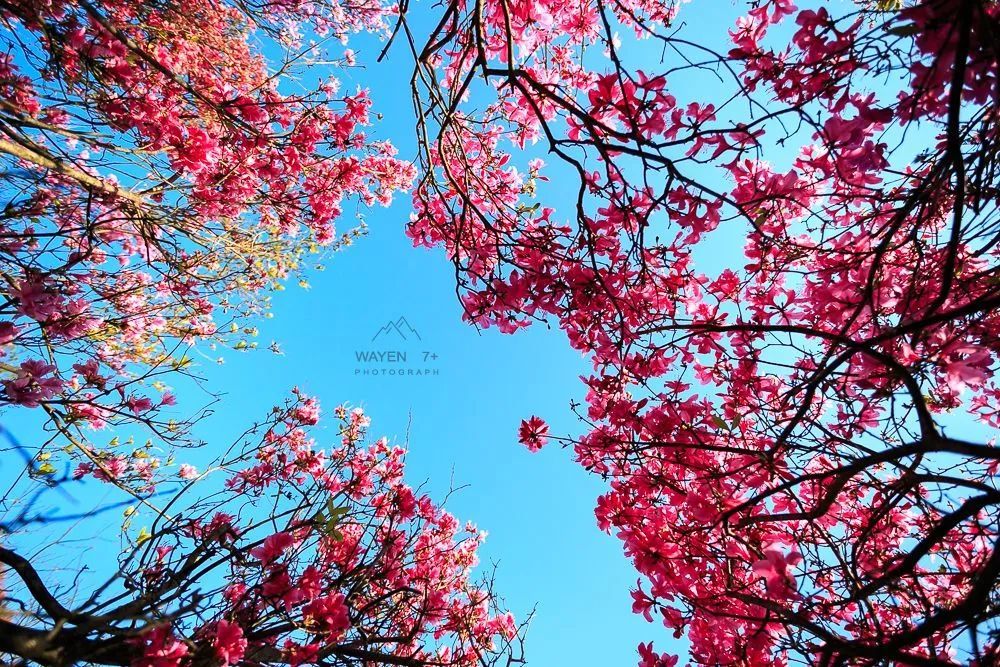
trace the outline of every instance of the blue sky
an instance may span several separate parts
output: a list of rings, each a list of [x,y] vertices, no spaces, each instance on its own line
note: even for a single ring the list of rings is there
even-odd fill
[[[371,436],[386,436],[409,447],[407,478],[441,497],[453,487],[465,487],[449,499],[448,510],[490,532],[480,560],[498,565],[496,587],[519,618],[537,604],[537,613],[528,634],[527,659],[534,665],[632,665],[637,661],[636,644],[657,637],[660,650],[670,649],[666,633],[632,614],[629,590],[637,580],[616,539],[597,530],[592,508],[604,485],[571,462],[571,452],[555,446],[533,455],[516,442],[519,420],[538,413],[560,435],[582,430],[569,408],[571,399],[582,400],[580,376],[588,371],[585,359],[570,349],[561,333],[538,325],[513,337],[464,325],[455,295],[453,270],[441,251],[414,249],[404,234],[410,199],[403,195],[389,208],[366,213],[369,234],[352,247],[323,261],[326,270],[308,272],[309,290],[291,284],[274,297],[274,318],[259,322],[261,349],[276,340],[284,352],[280,357],[263,349],[248,353],[203,350],[197,370],[209,390],[223,394],[212,415],[198,424],[195,434],[209,443],[205,451],[185,453],[180,459],[205,464],[297,386],[320,399],[328,410],[342,402],[363,406],[373,421]],[[376,110],[386,117],[374,130],[379,138],[391,138],[404,158],[415,157],[406,54],[397,50],[384,65],[372,64],[378,49],[371,41],[351,44],[366,67],[339,74],[346,92],[358,85],[372,89]],[[115,511],[99,519],[108,523],[40,530],[19,538],[22,545],[60,544],[39,562],[56,565],[73,558],[96,570],[113,561],[121,547],[121,515]],[[409,366],[422,367],[423,351],[438,355],[429,364],[438,374],[419,378],[359,375],[356,351],[405,350]],[[0,415],[0,422],[28,446],[40,438],[34,412],[17,408]],[[403,316],[419,334],[420,341],[371,343],[381,326]],[[89,484],[75,492],[84,505],[118,498],[103,485]],[[179,394],[180,408],[192,412],[210,399],[186,388]],[[0,483],[22,473],[21,462],[7,457],[0,468]],[[332,420],[315,431],[320,446],[337,441]],[[549,185],[551,195],[560,195],[559,182]],[[339,228],[345,232],[353,222],[346,216]],[[576,184],[566,181],[568,197]],[[224,365],[212,362],[221,353]]]
[[[534,665],[582,665],[635,664],[637,643],[663,633],[631,613],[629,590],[636,578],[616,539],[597,530],[592,510],[603,485],[571,462],[571,452],[554,446],[532,455],[515,441],[520,420],[534,413],[546,418],[556,433],[579,432],[580,426],[568,407],[571,398],[581,399],[579,376],[587,371],[585,360],[567,346],[561,333],[538,326],[513,337],[464,325],[454,292],[452,269],[441,252],[413,248],[403,232],[409,201],[401,196],[390,209],[373,210],[367,217],[370,235],[324,262],[327,270],[310,272],[308,291],[293,284],[274,296],[274,318],[259,322],[261,348],[274,339],[284,352],[280,357],[264,349],[247,353],[225,352],[222,366],[197,355],[206,387],[224,394],[195,432],[210,444],[205,452],[184,452],[183,460],[206,463],[297,386],[320,399],[326,409],[345,401],[363,407],[373,420],[371,435],[408,443],[407,476],[413,485],[426,481],[430,492],[440,498],[453,486],[465,487],[449,499],[448,510],[490,532],[480,556],[484,564],[498,562],[497,587],[519,617],[538,604],[527,645],[527,658]],[[438,369],[436,377],[359,376],[355,351],[392,350],[406,351],[408,366],[421,367],[422,351],[440,357],[426,366]],[[112,512],[107,519],[115,528],[90,544],[83,560],[92,564],[118,554],[120,515]],[[372,343],[371,338],[387,322],[404,316],[422,338],[419,343]],[[33,442],[32,414],[5,412],[1,421],[25,443]],[[332,419],[314,430],[319,445],[338,440]],[[182,392],[181,406],[197,409],[209,397]],[[7,458],[0,479],[16,471]],[[104,494],[100,484],[84,488]]]
[[[621,552],[620,541],[597,530],[592,509],[604,485],[572,462],[572,452],[553,446],[533,455],[515,442],[519,421],[535,413],[548,421],[556,434],[579,434],[582,428],[568,405],[583,398],[579,376],[589,373],[586,360],[569,348],[562,333],[537,324],[513,337],[464,325],[454,291],[454,271],[441,250],[414,249],[403,233],[410,202],[404,195],[389,208],[368,212],[369,235],[324,263],[327,270],[311,273],[309,291],[293,286],[275,296],[274,318],[261,324],[260,346],[278,340],[285,354],[228,354],[225,366],[205,368],[210,386],[228,391],[216,414],[201,426],[202,437],[227,443],[251,417],[262,414],[295,384],[320,398],[328,408],[344,400],[364,407],[373,420],[372,435],[409,443],[408,474],[411,483],[425,481],[441,496],[453,486],[465,486],[447,505],[460,519],[473,521],[491,534],[481,554],[484,563],[498,562],[497,586],[520,616],[537,603],[537,614],[528,634],[527,657],[532,665],[635,665],[637,643],[654,639],[658,650],[685,654],[684,643],[632,613],[629,592],[638,577]],[[379,47],[355,41],[359,62],[368,65],[340,75],[346,89],[358,84],[371,90],[375,111],[386,115],[374,132],[393,141],[405,159],[415,155],[408,81],[410,65],[403,50],[394,50],[385,64],[371,63]],[[436,368],[439,375],[424,377],[359,376],[356,351],[406,350],[408,366]],[[698,264],[708,272],[720,270],[730,261],[742,266],[743,230],[729,228],[707,245]],[[688,26],[687,36],[722,50],[739,8],[732,3],[720,3],[708,26]],[[561,211],[575,199],[576,179],[552,164],[549,183],[541,187],[543,201]],[[678,99],[708,101],[720,85],[702,73],[680,75]],[[371,343],[380,327],[403,316],[420,335],[419,343]],[[656,44],[626,42],[627,57],[655,69],[660,55]],[[771,159],[788,160],[792,153],[788,149],[770,152]],[[688,12],[680,18],[697,24],[699,16]],[[423,352],[439,355],[423,365]]]
[[[658,632],[630,612],[629,588],[636,578],[621,552],[619,541],[597,530],[592,510],[602,485],[570,461],[570,452],[554,447],[533,455],[515,442],[519,420],[537,412],[560,434],[580,430],[567,404],[581,392],[577,377],[586,371],[585,361],[567,347],[560,332],[537,327],[513,337],[475,329],[461,322],[450,266],[438,252],[413,249],[402,233],[408,202],[401,201],[391,209],[370,215],[371,236],[329,261],[327,271],[313,276],[311,291],[292,288],[275,298],[275,318],[261,327],[261,341],[280,340],[285,354],[279,358],[264,352],[229,357],[226,365],[211,370],[210,384],[229,390],[217,414],[205,425],[222,438],[250,415],[261,415],[295,384],[320,398],[328,408],[343,400],[363,406],[373,419],[372,434],[409,442],[408,477],[413,484],[424,480],[441,496],[452,486],[468,486],[451,498],[447,507],[460,518],[472,520],[490,533],[481,559],[499,562],[498,587],[514,610],[522,613],[538,602],[538,613],[529,634],[528,659],[536,665],[576,664],[581,665],[635,664],[635,644]],[[409,366],[420,367],[424,350],[440,356],[426,366],[437,368],[439,375],[419,377],[358,376],[354,351],[371,349],[407,351]],[[404,315],[423,340],[417,344],[371,344],[371,337],[387,322]]]
[[[462,520],[471,520],[490,533],[481,560],[498,563],[497,588],[520,617],[537,604],[537,614],[528,634],[527,659],[533,665],[635,665],[637,643],[655,639],[658,650],[684,654],[683,643],[631,613],[630,589],[638,577],[622,554],[620,541],[597,530],[592,509],[604,485],[572,462],[572,453],[553,445],[533,455],[515,442],[519,421],[535,413],[548,421],[556,434],[575,434],[582,431],[568,404],[583,399],[579,376],[589,372],[586,360],[569,348],[561,332],[536,325],[511,337],[464,324],[454,290],[454,271],[440,250],[414,249],[403,231],[409,212],[409,198],[403,195],[389,208],[367,212],[368,236],[324,261],[325,271],[309,271],[310,290],[291,285],[274,296],[274,318],[259,322],[261,348],[276,340],[285,354],[226,352],[223,366],[210,361],[218,352],[197,358],[207,387],[224,395],[212,414],[198,425],[197,435],[210,443],[206,451],[183,457],[195,463],[208,461],[297,386],[320,399],[328,410],[342,402],[363,406],[373,419],[372,436],[385,435],[408,446],[408,480],[415,485],[425,481],[438,498],[454,486],[465,487],[452,496],[447,507]],[[375,110],[386,117],[374,130],[379,138],[391,138],[404,158],[415,157],[407,53],[397,48],[382,65],[372,63],[380,47],[368,39],[352,43],[365,67],[338,74],[347,92],[359,85],[371,89]],[[437,369],[430,377],[359,375],[358,351],[406,351],[408,367]],[[737,10],[732,3],[722,3],[707,25],[686,34],[721,47]],[[741,254],[742,233],[730,230],[705,252],[709,272]],[[576,182],[554,169],[542,191],[545,203],[561,210],[575,195]],[[117,553],[119,517],[112,517],[116,529],[91,542],[84,562],[98,562]],[[419,341],[371,340],[381,327],[402,317],[419,333]],[[27,443],[34,439],[31,416],[14,411],[0,415],[0,421]],[[640,48],[627,44],[629,58],[655,66],[660,51],[649,41]],[[208,398],[184,392],[180,397],[183,407],[193,410]],[[336,440],[331,422],[315,431],[320,445]],[[713,84],[705,78],[695,87],[705,102],[712,94]],[[21,470],[7,459],[0,471],[0,481]],[[697,24],[697,13],[682,13],[682,18]],[[352,226],[349,217],[341,222],[341,231]],[[424,352],[438,356],[423,363]]]
[[[658,650],[684,654],[684,643],[632,613],[630,591],[638,576],[623,555],[620,541],[597,530],[592,508],[605,485],[572,462],[572,452],[553,445],[531,455],[515,438],[520,420],[536,413],[559,435],[579,434],[583,428],[569,408],[570,401],[584,399],[579,376],[589,373],[587,361],[569,347],[562,333],[538,324],[511,337],[492,330],[479,331],[461,321],[452,268],[441,250],[415,249],[403,233],[409,213],[409,196],[400,196],[390,208],[366,212],[369,234],[350,248],[323,261],[326,270],[308,272],[309,290],[291,284],[273,297],[273,319],[258,321],[260,350],[247,353],[202,350],[197,370],[209,390],[223,394],[210,416],[198,424],[195,434],[209,444],[203,452],[186,452],[180,459],[204,465],[297,386],[320,399],[328,410],[342,402],[363,406],[373,421],[371,436],[386,436],[409,447],[407,478],[414,485],[424,482],[438,498],[454,487],[464,487],[450,497],[448,508],[462,520],[471,520],[490,534],[480,555],[485,566],[497,562],[496,587],[519,618],[538,605],[525,647],[530,665],[635,665],[637,643],[655,639]],[[398,44],[384,64],[373,63],[382,45],[368,37],[351,41],[361,67],[336,72],[346,93],[359,86],[371,89],[375,112],[385,115],[372,134],[391,139],[405,159],[415,158],[408,55]],[[43,545],[58,537],[64,557],[48,550],[53,566],[75,557],[93,569],[112,561],[121,548],[121,515],[117,511],[101,518],[109,524],[22,536],[22,543]],[[424,377],[359,375],[358,351],[397,349],[408,353],[406,366],[434,368],[438,374]],[[545,173],[552,179],[539,189],[545,204],[563,210],[576,198],[576,177],[554,164]],[[28,445],[38,438],[35,415],[23,409],[2,414],[0,421]],[[378,329],[402,316],[421,336],[418,342],[371,342]],[[628,58],[655,67],[661,53],[654,43],[636,45],[624,34]],[[117,497],[100,484],[89,484],[76,493],[86,505]],[[194,411],[210,398],[186,387],[179,394],[181,412]],[[713,19],[711,39],[720,45],[737,9],[727,5],[728,15]],[[320,446],[337,438],[331,421],[315,431]],[[8,458],[0,471],[0,483],[24,470]],[[420,4],[416,31],[435,16]],[[302,84],[329,73],[318,68],[304,74]],[[284,353],[279,357],[264,349],[275,340]],[[349,210],[339,225],[342,232],[353,226]],[[741,242],[726,247],[738,256]],[[438,356],[422,364],[424,351]],[[221,353],[226,363],[213,363]]]

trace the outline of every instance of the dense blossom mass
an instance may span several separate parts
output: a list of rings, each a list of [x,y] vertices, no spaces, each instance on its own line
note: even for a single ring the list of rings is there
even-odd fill
[[[42,409],[59,437],[81,442],[76,454],[107,474],[143,476],[148,472],[84,443],[87,430],[140,421],[160,439],[181,439],[186,423],[170,421],[162,408],[174,404],[170,374],[191,372],[190,346],[199,341],[242,349],[254,346],[255,325],[246,318],[267,312],[266,291],[307,264],[318,248],[348,243],[358,230],[338,234],[335,223],[344,211],[389,201],[393,192],[410,184],[414,170],[388,144],[367,137],[371,103],[365,90],[344,90],[326,66],[323,78],[308,74],[301,65],[319,56],[307,35],[340,38],[359,30],[383,31],[393,10],[376,0],[358,4],[299,2],[264,3],[258,7],[214,2],[150,3],[127,0],[99,2],[6,2],[0,9],[0,157],[4,203],[0,223],[0,404]],[[278,63],[263,56],[265,50],[285,55]],[[334,64],[348,65],[349,51]]]
[[[309,266],[321,248],[347,245],[363,228],[337,232],[337,219],[388,201],[414,178],[413,165],[396,158],[393,146],[365,134],[374,116],[366,90],[343,90],[330,66],[353,66],[352,51],[329,52],[356,31],[385,32],[396,10],[383,2],[172,2],[49,0],[0,4],[0,182],[5,203],[0,214],[0,409],[36,413],[41,428],[20,440],[1,427],[4,485],[0,505],[0,653],[5,664],[183,667],[198,665],[487,665],[512,655],[522,630],[498,605],[488,581],[472,580],[482,533],[452,516],[403,480],[403,450],[384,439],[365,444],[368,421],[361,411],[337,408],[340,443],[319,449],[307,432],[319,419],[318,402],[299,393],[212,464],[198,467],[172,458],[196,418],[174,420],[175,386],[187,387],[195,356],[221,347],[254,348],[255,318],[267,314],[267,293]],[[124,548],[117,559],[76,560],[75,545],[120,533]],[[69,521],[71,536],[52,528]]]
[[[619,537],[643,580],[633,593],[634,611],[689,639],[691,662],[707,665],[885,665],[996,664],[999,627],[995,584],[1000,573],[1000,451],[975,423],[999,427],[1000,312],[997,117],[1000,112],[1000,4],[982,0],[878,1],[794,4],[789,0],[738,1],[732,23],[721,24],[725,10],[710,2],[489,0],[448,4],[435,31],[417,49],[415,88],[424,161],[408,232],[417,245],[442,246],[455,265],[468,320],[511,333],[539,319],[555,319],[573,345],[593,360],[582,417],[591,429],[572,443],[577,462],[610,482],[596,509],[598,524]],[[575,201],[557,211],[546,198],[548,179],[577,188]],[[521,425],[520,441],[533,450],[545,440],[541,422],[532,418]],[[638,648],[643,667],[674,663],[645,643]],[[551,164],[521,158],[537,141]]]
[[[559,441],[609,486],[596,505],[597,525],[618,537],[639,574],[631,609],[685,641],[696,665],[993,665],[1000,661],[1000,452],[991,436],[1000,425],[1000,240],[998,118],[1000,111],[1000,4],[995,0],[742,0],[733,4],[688,0],[454,0],[424,7],[380,0],[255,1],[13,0],[0,5],[0,408],[39,415],[44,431],[25,446],[4,430],[4,468],[15,449],[30,460],[1,498],[0,654],[53,667],[82,663],[152,667],[261,664],[461,666],[516,662],[521,629],[471,573],[481,537],[402,481],[403,451],[383,440],[364,446],[365,415],[338,408],[340,445],[320,450],[307,434],[319,417],[318,402],[299,393],[209,466],[168,459],[197,417],[176,418],[174,390],[192,373],[192,349],[254,348],[255,318],[268,314],[267,293],[306,269],[320,248],[346,246],[362,229],[337,231],[336,222],[415,184],[408,234],[417,246],[442,247],[453,264],[468,321],[512,333],[539,321],[556,322],[574,348],[590,358],[581,437],[556,436],[542,416],[526,415],[515,436],[532,452]],[[126,547],[107,584],[72,571],[73,598],[17,546],[50,517],[32,512],[35,500],[63,490],[72,478],[123,497]],[[365,90],[344,90],[329,70],[356,64],[343,42],[361,30],[391,38],[390,59],[412,51],[421,172],[366,133],[374,115]],[[653,640],[638,645],[639,667],[674,667],[681,658]],[[58,520],[101,521],[113,504]],[[93,432],[123,426],[106,445]],[[64,480],[60,450],[75,460]]]
[[[97,589],[88,605],[71,611],[56,598],[27,559],[0,546],[0,561],[21,580],[3,593],[7,604],[31,598],[41,606],[40,627],[25,626],[0,618],[0,649],[40,664],[63,665],[82,663],[152,667],[183,667],[199,664],[438,665],[467,666],[487,664],[507,650],[520,631],[511,615],[499,609],[489,587],[470,578],[484,534],[457,519],[403,481],[403,449],[380,439],[365,445],[369,420],[360,409],[336,408],[340,442],[330,449],[319,449],[307,431],[320,419],[317,400],[298,393],[224,455],[211,470],[182,486],[166,503],[150,501],[129,515],[131,522],[150,521],[123,555],[116,579]]]

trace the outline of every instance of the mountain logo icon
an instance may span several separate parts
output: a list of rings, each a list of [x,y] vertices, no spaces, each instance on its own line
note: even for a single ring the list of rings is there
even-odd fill
[[[378,330],[372,338],[372,342],[389,337],[398,338],[405,341],[414,340],[422,340],[419,334],[408,322],[405,317],[401,316],[395,321],[390,320]]]

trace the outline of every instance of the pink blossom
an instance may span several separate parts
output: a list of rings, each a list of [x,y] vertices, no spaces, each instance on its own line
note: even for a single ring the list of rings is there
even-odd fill
[[[188,647],[174,636],[169,625],[160,625],[142,635],[140,639],[136,640],[144,653],[131,663],[133,667],[177,667],[181,665],[188,653]]]
[[[136,416],[142,415],[152,409],[153,405],[152,401],[147,397],[135,395],[130,395],[125,402],[126,407]]]
[[[95,465],[93,472],[95,478],[104,481],[117,481],[121,479],[129,469],[129,464],[127,459],[123,456],[114,456],[101,461],[99,465]]]
[[[264,540],[263,544],[251,550],[251,555],[258,559],[265,565],[271,564],[279,558],[294,542],[294,538],[290,533],[284,532],[279,532],[269,536]]]
[[[9,401],[29,407],[38,407],[42,401],[50,399],[58,393],[63,387],[63,381],[53,374],[57,371],[55,366],[40,360],[29,360],[21,363],[15,378],[1,381]]]
[[[679,657],[675,655],[663,654],[658,654],[654,651],[652,642],[647,643],[641,643],[637,646],[640,657],[639,667],[674,667],[678,663]]]
[[[981,387],[990,376],[989,371],[993,361],[991,353],[987,349],[969,346],[957,349],[945,366],[946,381],[949,388],[957,393],[968,387]]]
[[[46,322],[58,315],[62,306],[63,298],[57,290],[43,279],[39,278],[22,279],[11,291],[11,295],[18,300],[18,308],[19,312],[40,322]]]
[[[293,418],[305,425],[313,425],[319,422],[320,415],[320,408],[319,401],[313,397],[309,397],[302,394],[298,394],[299,401],[293,409],[292,414]]]
[[[794,550],[790,551],[787,555],[775,545],[764,548],[764,558],[753,563],[752,568],[753,572],[765,579],[768,594],[777,598],[794,597],[795,593],[795,579],[790,569],[802,560],[801,554]]]
[[[522,420],[519,430],[519,442],[528,448],[532,452],[537,452],[545,445],[548,440],[549,427],[543,420],[536,416],[533,416],[526,420]]]
[[[14,341],[19,332],[19,328],[12,322],[8,321],[0,322],[0,346],[9,344]]]
[[[74,479],[81,479],[86,476],[92,473],[94,469],[94,465],[89,462],[80,462],[76,467],[72,475]]]
[[[73,369],[78,372],[85,382],[88,384],[101,389],[104,389],[107,383],[107,378],[101,375],[99,362],[95,359],[90,359],[83,363],[77,363],[73,365]]]
[[[237,624],[221,619],[216,625],[215,637],[213,641],[216,656],[222,663],[223,667],[239,663],[242,659],[248,644],[244,636],[242,628]]]
[[[350,627],[350,618],[343,594],[337,593],[315,599],[303,608],[303,614],[308,623],[318,632],[325,634],[328,642],[337,639]]]

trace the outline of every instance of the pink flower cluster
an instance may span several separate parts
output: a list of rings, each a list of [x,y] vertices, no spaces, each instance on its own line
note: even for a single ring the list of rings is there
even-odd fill
[[[111,0],[89,5],[56,0],[52,2],[16,1],[0,10],[13,38],[0,61],[0,103],[20,120],[0,148],[0,160],[17,196],[0,222],[0,263],[4,268],[4,302],[0,309],[0,360],[16,359],[19,367],[2,369],[0,405],[45,406],[56,419],[100,429],[111,423],[140,423],[169,438],[183,439],[187,425],[166,413],[174,398],[162,385],[171,372],[189,372],[191,357],[181,352],[199,341],[247,349],[256,345],[248,319],[267,309],[265,293],[298,269],[311,252],[349,242],[361,229],[341,234],[335,226],[345,207],[387,205],[395,192],[409,187],[415,170],[390,144],[367,135],[373,116],[367,90],[343,91],[333,77],[297,93],[284,93],[280,64],[268,60],[312,33],[343,39],[357,31],[383,32],[396,7],[382,0],[263,3],[253,11],[237,3],[194,0],[179,11],[174,6],[130,0]]]
[[[947,410],[999,425],[1000,316],[995,277],[1000,252],[995,231],[998,59],[995,34],[1000,4],[942,0],[907,3],[858,3],[843,10],[823,2],[799,9],[789,0],[755,1],[730,29],[720,53],[706,46],[714,5],[692,2],[695,36],[670,23],[680,3],[588,2],[485,2],[436,34],[427,41],[445,74],[442,88],[469,96],[439,125],[417,190],[408,233],[416,245],[441,246],[455,266],[467,319],[511,333],[542,319],[552,320],[593,364],[580,417],[593,428],[574,444],[577,462],[610,482],[596,509],[600,527],[617,535],[646,585],[635,592],[635,611],[688,638],[694,664],[788,665],[793,651],[821,664],[877,658],[888,644],[899,664],[940,659],[968,643],[966,632],[990,633],[937,611],[977,602],[998,537],[994,474],[1000,458],[994,446],[950,441],[935,421]],[[519,167],[536,141],[562,162],[559,179],[576,179],[564,223],[550,206],[531,201],[545,186],[540,163]],[[624,27],[655,38],[664,73],[636,70],[616,31]],[[532,451],[541,447],[549,433],[533,416],[522,423],[517,438]],[[643,644],[640,664],[648,667],[672,662]],[[422,101],[429,117],[444,111],[430,94]],[[478,89],[483,72],[494,87]]]
[[[318,422],[320,410],[317,400],[296,391],[293,400],[273,413],[260,443],[249,447],[230,468],[225,497],[191,509],[191,515],[213,519],[176,520],[182,533],[167,531],[153,538],[156,558],[145,566],[144,579],[155,585],[169,585],[171,573],[189,558],[216,559],[227,552],[241,555],[225,559],[224,587],[204,601],[206,612],[218,619],[202,627],[187,627],[183,620],[154,627],[142,637],[137,667],[186,667],[207,646],[222,665],[240,664],[251,655],[270,656],[293,665],[313,663],[319,656],[354,650],[388,665],[400,661],[468,667],[504,648],[518,633],[512,615],[500,611],[491,593],[470,578],[483,535],[470,524],[465,526],[403,482],[403,450],[381,439],[365,447],[368,419],[361,410],[337,407],[341,440],[329,451],[317,449],[305,430]],[[271,508],[275,523],[235,518],[250,516],[245,509],[263,500]],[[156,546],[160,538],[170,546]]]

